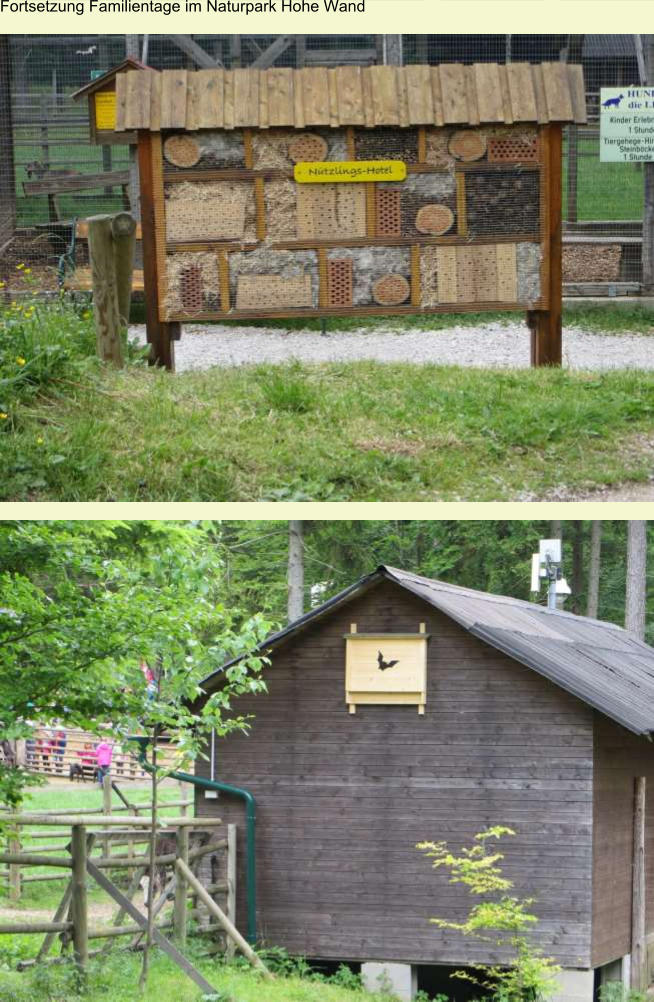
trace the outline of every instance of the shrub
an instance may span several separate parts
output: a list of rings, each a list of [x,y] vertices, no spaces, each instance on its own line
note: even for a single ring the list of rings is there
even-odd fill
[[[444,867],[450,872],[450,883],[461,883],[480,899],[472,908],[463,923],[435,917],[429,921],[443,929],[451,929],[492,946],[492,950],[509,954],[506,964],[474,964],[465,971],[455,971],[452,976],[469,981],[483,989],[486,994],[497,1002],[532,1002],[549,997],[556,991],[555,975],[560,971],[551,958],[544,957],[529,942],[527,932],[539,919],[528,910],[535,900],[531,898],[521,899],[507,893],[513,885],[511,881],[504,877],[498,864],[504,858],[502,853],[489,851],[487,842],[516,834],[510,828],[495,826],[478,833],[472,848],[463,847],[459,856],[452,855],[445,842],[422,842],[417,847],[432,859],[434,868]]]

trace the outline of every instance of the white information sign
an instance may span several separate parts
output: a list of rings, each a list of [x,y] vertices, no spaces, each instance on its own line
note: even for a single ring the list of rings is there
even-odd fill
[[[654,161],[654,88],[646,87],[614,87],[601,89],[600,104],[600,160],[607,162],[643,162]]]

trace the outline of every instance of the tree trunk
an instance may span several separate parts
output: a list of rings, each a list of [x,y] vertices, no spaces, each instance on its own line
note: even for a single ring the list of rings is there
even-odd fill
[[[601,557],[602,520],[593,520],[591,524],[591,537],[588,576],[587,601],[586,616],[597,619],[599,600],[600,564]]]
[[[572,567],[571,586],[572,596],[571,611],[576,614],[581,614],[581,597],[583,589],[583,524],[581,520],[573,520],[572,525]]]
[[[288,621],[292,622],[303,615],[304,607],[304,562],[303,539],[303,522],[299,520],[289,520],[289,543],[287,580],[288,584]]]
[[[629,520],[627,527],[627,568],[625,614],[625,629],[640,640],[644,639],[645,629],[646,583],[646,546],[647,522],[643,520]]]
[[[550,520],[550,539],[562,539],[562,520]]]

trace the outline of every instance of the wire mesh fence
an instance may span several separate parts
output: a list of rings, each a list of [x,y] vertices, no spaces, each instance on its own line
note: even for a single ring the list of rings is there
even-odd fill
[[[93,144],[89,138],[88,103],[71,99],[74,92],[130,55],[158,69],[222,65],[229,69],[244,66],[306,66],[365,65],[387,62],[420,63],[582,61],[585,71],[589,125],[567,127],[564,142],[564,218],[567,224],[563,279],[569,282],[606,282],[626,288],[640,281],[644,175],[642,164],[608,164],[599,162],[599,87],[637,85],[643,80],[644,64],[641,35],[551,35],[445,35],[253,36],[219,35],[173,36],[22,35],[0,36],[0,278],[9,297],[29,284],[41,290],[57,290],[64,255],[80,265],[87,264],[85,241],[75,242],[75,221],[99,212],[114,211],[134,203],[135,159],[128,145]]]

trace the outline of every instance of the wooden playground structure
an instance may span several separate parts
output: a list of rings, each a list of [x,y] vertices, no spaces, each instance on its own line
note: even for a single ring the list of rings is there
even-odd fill
[[[117,939],[127,939],[127,949],[141,949],[147,930],[147,915],[134,901],[138,892],[153,896],[153,940],[205,993],[214,994],[215,990],[179,950],[186,944],[191,919],[200,933],[221,937],[212,952],[224,952],[228,956],[238,949],[268,976],[268,971],[236,928],[236,827],[216,818],[194,818],[186,815],[190,800],[162,802],[160,808],[181,807],[182,815],[159,817],[157,824],[155,874],[153,879],[149,868],[150,803],[132,803],[109,777],[105,777],[103,807],[60,811],[0,813],[0,824],[6,833],[7,847],[0,857],[6,868],[0,875],[13,902],[20,900],[23,883],[68,878],[57,908],[49,921],[0,923],[0,934],[32,934],[44,937],[34,958],[20,962],[20,970],[37,964],[60,963],[71,957],[81,971],[91,958],[109,953]],[[87,886],[90,877],[118,907],[109,923],[97,924],[89,906]],[[124,801],[124,806],[111,808],[112,790]],[[51,955],[58,939],[60,955]],[[25,870],[35,868],[39,871],[25,875]]]

